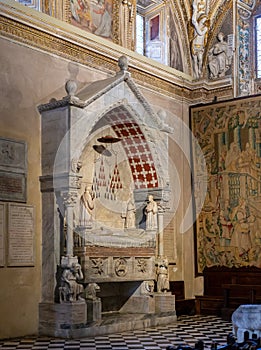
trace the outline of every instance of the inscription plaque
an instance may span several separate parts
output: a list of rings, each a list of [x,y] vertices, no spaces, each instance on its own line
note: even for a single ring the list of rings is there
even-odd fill
[[[14,204],[9,204],[8,207],[8,266],[34,266],[34,211],[33,207],[28,205]]]
[[[0,267],[3,267],[5,264],[5,243],[4,239],[5,239],[4,235],[5,225],[5,207],[4,203],[0,203]]]
[[[26,186],[27,164],[27,147],[25,142],[21,141],[17,141],[8,139],[0,138],[0,200],[23,202],[26,202]]]

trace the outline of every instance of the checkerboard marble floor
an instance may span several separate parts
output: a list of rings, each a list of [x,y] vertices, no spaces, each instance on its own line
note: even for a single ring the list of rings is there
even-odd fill
[[[12,350],[16,349],[25,350],[31,349],[33,350],[58,349],[74,350],[78,349],[101,350],[160,350],[165,349],[170,345],[174,346],[183,345],[188,345],[193,347],[198,340],[204,341],[204,349],[210,349],[211,343],[215,341],[220,346],[225,345],[228,333],[232,331],[232,324],[221,319],[215,316],[196,316],[180,316],[177,322],[168,325],[152,328],[148,328],[144,330],[137,330],[116,334],[101,336],[97,336],[93,338],[87,338],[76,340],[69,340],[41,337],[28,337],[20,339],[15,339],[0,341],[0,350]]]

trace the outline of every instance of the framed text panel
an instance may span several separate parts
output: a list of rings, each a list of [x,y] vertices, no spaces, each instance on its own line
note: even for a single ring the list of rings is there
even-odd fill
[[[27,168],[27,144],[23,141],[11,140],[13,139],[0,138],[0,200],[7,201],[26,202],[26,190]]]
[[[34,209],[32,206],[19,204],[8,204],[8,240],[8,266],[34,266]]]

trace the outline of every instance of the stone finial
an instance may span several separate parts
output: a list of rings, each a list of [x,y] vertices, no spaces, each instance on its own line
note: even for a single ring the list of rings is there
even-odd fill
[[[118,60],[118,65],[120,68],[120,70],[124,72],[125,71],[127,71],[128,67],[128,58],[125,56],[121,56]]]
[[[76,92],[77,88],[77,83],[73,80],[68,80],[65,85],[65,89],[68,95],[70,96],[74,96]]]

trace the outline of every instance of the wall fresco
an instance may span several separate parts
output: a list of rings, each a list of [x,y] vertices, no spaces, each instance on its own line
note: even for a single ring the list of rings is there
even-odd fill
[[[77,26],[94,34],[107,38],[111,38],[112,32],[112,0],[92,0],[94,1],[86,0],[71,0],[70,4],[71,6],[71,23]]]

